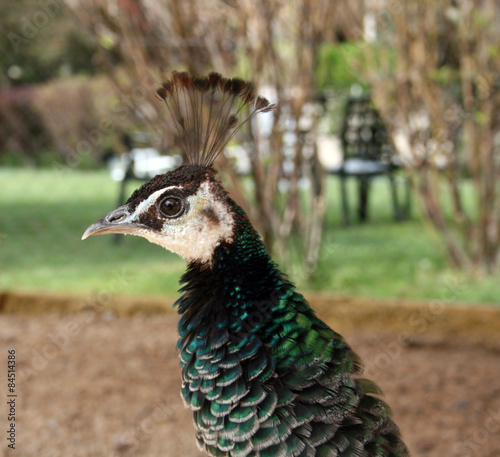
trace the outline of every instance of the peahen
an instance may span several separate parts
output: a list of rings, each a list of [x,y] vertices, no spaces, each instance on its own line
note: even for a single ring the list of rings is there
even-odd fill
[[[114,210],[86,230],[82,239],[98,234],[117,233],[140,236],[184,257],[189,265],[181,280],[183,294],[176,303],[181,318],[178,324],[180,357],[182,372],[182,397],[193,413],[198,442],[210,456],[250,457],[311,456],[406,456],[408,452],[390,415],[389,407],[377,396],[381,393],[372,382],[358,377],[362,371],[360,360],[343,339],[316,316],[305,299],[273,262],[245,213],[228,195],[219,182],[211,165],[237,130],[255,114],[273,109],[266,99],[256,96],[254,85],[239,79],[226,79],[215,73],[199,79],[184,73],[175,73],[157,92],[167,105],[189,164],[155,177],[134,192],[126,204]]]

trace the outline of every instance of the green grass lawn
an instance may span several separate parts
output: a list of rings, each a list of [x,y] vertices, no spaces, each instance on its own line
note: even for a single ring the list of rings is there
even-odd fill
[[[176,256],[140,238],[126,237],[117,246],[110,236],[94,237],[82,242],[80,238],[86,227],[116,206],[118,184],[110,180],[106,171],[88,172],[69,169],[61,173],[54,170],[4,169],[0,170],[0,219],[1,265],[0,288],[4,290],[35,290],[156,295],[177,293],[179,276],[184,272],[184,262]],[[328,210],[318,272],[310,280],[302,279],[300,261],[286,269],[291,279],[297,281],[301,289],[369,297],[434,298],[449,302],[494,303],[499,301],[500,293],[496,278],[469,278],[448,268],[438,239],[415,214],[409,221],[398,223],[393,222],[387,182],[382,179],[374,180],[370,206],[370,222],[363,225],[355,224],[345,229],[340,222],[339,184],[335,177],[328,180]],[[130,185],[131,191],[138,182]]]

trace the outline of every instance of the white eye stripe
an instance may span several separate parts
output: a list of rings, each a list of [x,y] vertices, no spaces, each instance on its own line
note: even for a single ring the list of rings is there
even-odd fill
[[[177,186],[168,186],[157,191],[152,194],[145,200],[140,203],[136,208],[134,214],[140,214],[149,210],[152,206],[156,204],[156,202],[161,195],[166,191],[173,189],[180,189],[183,187]]]

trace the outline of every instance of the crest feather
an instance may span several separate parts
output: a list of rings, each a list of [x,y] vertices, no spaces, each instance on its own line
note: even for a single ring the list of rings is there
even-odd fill
[[[237,78],[227,79],[216,73],[211,73],[205,77],[194,77],[185,72],[173,72],[171,79],[165,82],[157,92],[160,97],[164,100],[172,116],[182,146],[190,164],[205,167],[209,167],[238,130],[250,119],[259,112],[267,112],[275,108],[267,99],[256,95],[255,86],[250,82]],[[243,109],[248,106],[248,110]]]

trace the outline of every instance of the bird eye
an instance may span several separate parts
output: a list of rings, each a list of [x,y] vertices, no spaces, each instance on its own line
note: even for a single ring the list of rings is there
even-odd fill
[[[174,217],[180,214],[183,208],[181,199],[172,197],[168,197],[161,202],[159,207],[161,212],[168,217]]]

